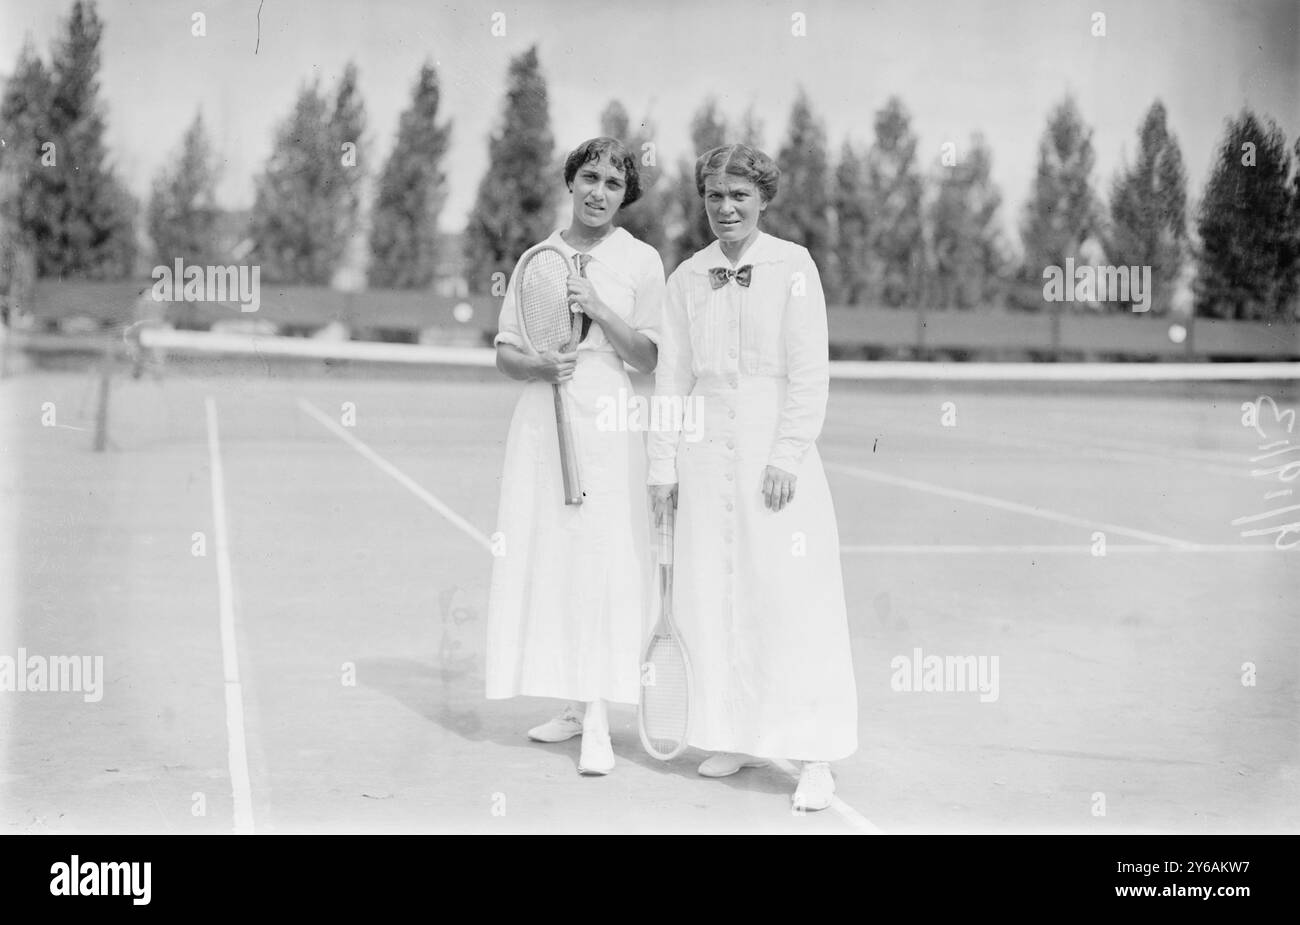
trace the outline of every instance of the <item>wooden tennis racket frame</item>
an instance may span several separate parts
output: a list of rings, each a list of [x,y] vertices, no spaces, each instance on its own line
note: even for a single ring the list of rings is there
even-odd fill
[[[582,505],[583,499],[577,454],[570,416],[560,383],[551,383],[553,394],[565,505],[573,506]],[[570,337],[563,347],[564,352],[573,352],[581,339],[581,314],[571,312],[571,324]],[[515,298],[520,327],[531,351],[538,353],[528,333],[528,327],[524,317],[522,292]],[[542,244],[530,249],[521,259],[521,270],[535,253],[544,250],[554,250],[563,257],[563,252],[558,248],[548,244]],[[573,260],[579,275],[586,276],[579,254],[575,254]],[[522,287],[524,275],[521,271],[518,284]]]

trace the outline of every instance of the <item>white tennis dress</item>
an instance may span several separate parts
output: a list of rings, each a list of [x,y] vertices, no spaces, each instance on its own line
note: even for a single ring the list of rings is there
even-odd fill
[[[561,387],[568,403],[584,500],[578,507],[564,504],[552,386],[539,380],[525,383],[510,424],[505,451],[487,622],[486,695],[491,700],[524,695],[587,701],[602,699],[631,704],[638,701],[639,662],[650,623],[651,564],[649,542],[652,524],[646,487],[644,434],[638,430],[608,429],[620,416],[600,412],[634,394],[624,364],[595,322],[579,347],[574,377]],[[620,228],[591,250],[586,273],[600,298],[637,331],[658,342],[665,286],[663,263],[655,250]],[[517,321],[514,274],[502,305],[496,342],[526,348]],[[546,240],[571,258],[576,252],[556,232]]]
[[[673,610],[694,668],[691,745],[704,749],[803,760],[837,760],[857,749],[857,701],[839,553],[838,531],[829,488],[815,443],[824,422],[829,380],[826,308],[817,268],[806,248],[761,232],[734,267],[753,266],[748,288],[731,279],[717,289],[710,284],[709,268],[733,268],[716,241],[683,263],[669,279],[656,380],[656,396],[688,396],[702,404],[703,427],[698,441],[656,431],[648,434],[649,484],[678,483]],[[794,501],[778,514],[766,509],[761,490],[764,467],[770,464],[797,475]]]

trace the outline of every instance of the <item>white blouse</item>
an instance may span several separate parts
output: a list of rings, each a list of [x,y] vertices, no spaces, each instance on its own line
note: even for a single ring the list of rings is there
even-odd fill
[[[767,464],[792,472],[822,431],[829,388],[828,333],[825,300],[817,268],[806,247],[760,232],[734,266],[716,241],[687,260],[669,277],[656,375],[656,395],[687,397],[700,379],[733,379],[738,376],[763,376],[787,379],[785,402]],[[676,457],[682,432],[652,431],[648,434],[649,485],[677,483]],[[709,279],[710,267],[737,268],[752,264],[750,286],[742,287],[734,279],[714,290]]]
[[[664,267],[658,251],[619,227],[589,252],[591,258],[586,267],[586,274],[597,294],[629,326],[658,344],[664,301]],[[494,345],[507,343],[527,351],[518,318],[515,287],[518,268],[516,264],[502,303]],[[578,346],[578,351],[616,352],[600,325],[593,320],[587,336]],[[543,242],[559,249],[570,261],[578,251],[565,242],[558,229]]]

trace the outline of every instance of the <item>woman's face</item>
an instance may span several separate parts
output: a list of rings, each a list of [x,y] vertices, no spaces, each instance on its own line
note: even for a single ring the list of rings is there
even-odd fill
[[[573,215],[575,220],[594,229],[611,223],[626,194],[626,184],[623,171],[609,161],[608,154],[603,154],[598,160],[588,162],[580,166],[572,182]]]
[[[705,205],[712,232],[724,244],[746,241],[756,231],[760,215],[768,207],[754,182],[727,174],[716,174],[705,177],[704,192]]]

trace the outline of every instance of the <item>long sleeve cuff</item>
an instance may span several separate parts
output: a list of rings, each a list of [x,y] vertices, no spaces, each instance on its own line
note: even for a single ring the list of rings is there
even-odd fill
[[[647,471],[647,485],[655,485],[676,484],[678,480],[677,466],[675,457],[665,459],[653,459],[649,460]]]
[[[793,474],[797,473],[807,452],[808,446],[796,447],[782,443],[774,447],[768,459],[767,464],[776,467]]]

